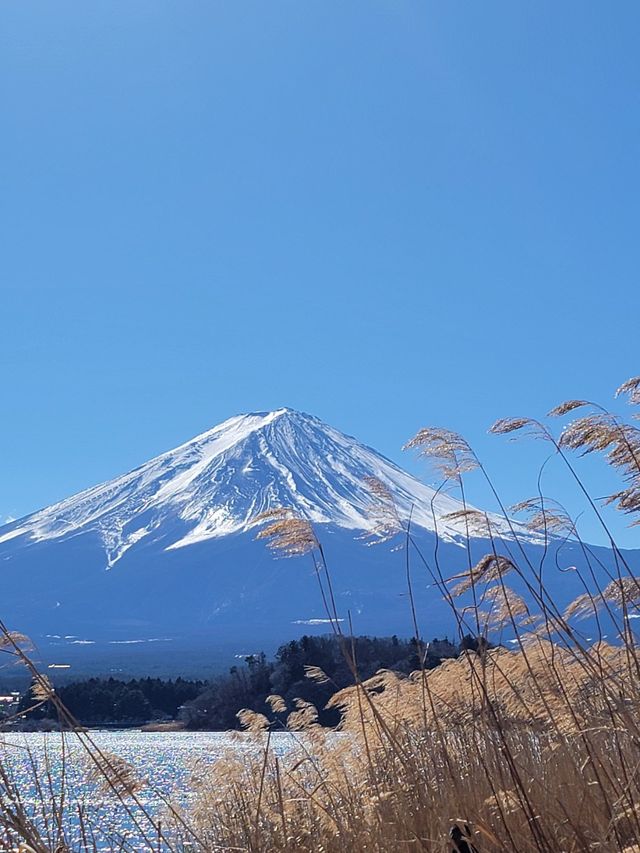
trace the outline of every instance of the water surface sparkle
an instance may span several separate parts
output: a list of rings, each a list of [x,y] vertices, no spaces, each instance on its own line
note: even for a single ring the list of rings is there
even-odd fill
[[[167,801],[181,808],[188,807],[191,796],[190,781],[193,772],[213,763],[231,748],[235,751],[255,751],[258,746],[255,739],[231,733],[205,732],[141,732],[137,730],[92,731],[87,734],[98,750],[128,761],[144,784],[136,794],[138,805],[128,797],[129,815],[114,794],[104,790],[91,776],[92,763],[79,738],[72,733],[5,733],[0,736],[0,758],[8,776],[15,783],[22,805],[54,849],[62,838],[54,814],[53,802],[59,802],[63,789],[66,803],[62,829],[65,842],[72,851],[98,850],[155,851],[167,849],[154,825],[167,810]],[[281,755],[295,747],[295,738],[286,733],[274,733],[271,738],[271,748]],[[0,797],[11,805],[6,791],[1,790]],[[36,775],[40,781],[41,791],[37,789]]]

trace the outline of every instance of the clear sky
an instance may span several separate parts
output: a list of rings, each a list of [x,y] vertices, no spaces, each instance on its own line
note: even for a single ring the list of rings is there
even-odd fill
[[[424,0],[90,0],[8,0],[0,5],[0,254],[1,318],[0,519],[21,515],[122,472],[239,412],[290,406],[316,414],[417,472],[423,469],[399,448],[422,425],[437,424],[463,431],[484,457],[509,502],[533,493],[540,446],[517,447],[485,433],[499,415],[540,415],[560,400],[576,396],[609,401],[614,387],[640,370],[638,354],[640,157],[640,5],[635,2],[428,2]],[[613,485],[595,463],[587,471],[597,495]],[[548,487],[573,506],[573,492],[562,477]],[[591,539],[600,537],[595,525],[584,519]],[[484,500],[481,488],[472,482],[472,496]],[[625,544],[635,539],[621,527]]]

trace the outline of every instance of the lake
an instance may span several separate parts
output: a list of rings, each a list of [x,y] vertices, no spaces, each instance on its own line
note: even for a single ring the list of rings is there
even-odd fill
[[[143,810],[156,817],[161,816],[165,806],[163,798],[182,806],[189,806],[189,782],[194,766],[212,763],[231,747],[235,750],[256,750],[255,741],[228,733],[200,732],[141,732],[137,730],[93,731],[88,734],[101,751],[118,756],[131,764],[139,777],[147,782],[136,795],[141,806],[131,805],[132,815],[127,815],[114,795],[104,791],[100,785],[91,779],[90,761],[79,739],[73,733],[0,733],[0,756],[10,778],[16,782],[24,807],[50,839],[53,850],[56,830],[51,808],[43,809],[34,780],[37,771],[44,789],[44,799],[50,799],[50,789],[58,798],[63,786],[69,803],[64,825],[65,840],[73,851],[124,849],[128,851],[164,850],[168,848],[157,841],[157,831],[151,829]],[[271,747],[282,756],[296,747],[296,739],[290,733],[272,734]],[[0,797],[5,798],[6,794],[0,785]],[[149,842],[149,835],[154,839],[153,847]]]

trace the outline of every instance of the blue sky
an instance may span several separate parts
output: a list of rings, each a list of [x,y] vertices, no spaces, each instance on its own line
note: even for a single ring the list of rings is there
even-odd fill
[[[574,395],[608,402],[616,385],[638,372],[640,67],[637,46],[639,4],[556,3],[294,0],[22,2],[0,5],[1,336],[0,517],[19,516],[128,469],[239,412],[290,406],[316,414],[431,479],[399,446],[423,424],[461,429],[479,450],[509,502],[533,493],[541,446],[515,446],[485,434],[499,415],[541,415],[558,401]],[[574,490],[558,470],[548,489],[576,509]],[[597,495],[616,484],[591,462],[586,477]],[[486,500],[479,483],[471,481],[472,498]],[[584,518],[590,539],[601,538],[595,524]],[[631,546],[635,538],[620,524],[621,541]]]

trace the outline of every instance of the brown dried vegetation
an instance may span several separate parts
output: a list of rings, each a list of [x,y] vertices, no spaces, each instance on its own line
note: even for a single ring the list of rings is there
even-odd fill
[[[491,553],[440,587],[453,609],[459,613],[458,597],[474,592],[476,614],[488,637],[506,624],[514,628],[514,649],[483,645],[428,672],[419,670],[407,678],[386,670],[335,695],[330,703],[344,712],[340,732],[329,736],[312,725],[303,730],[296,761],[284,762],[268,749],[249,761],[230,755],[201,791],[195,818],[212,849],[315,851],[449,851],[449,828],[468,825],[478,851],[615,851],[639,849],[640,835],[640,679],[640,662],[628,626],[628,616],[640,599],[637,580],[623,566],[596,591],[580,595],[562,615],[546,597],[540,575],[512,556]],[[606,450],[608,462],[633,481],[636,434],[606,414],[568,427],[556,444],[558,451]],[[409,444],[430,458],[445,478],[455,479],[478,462],[465,441],[445,430],[421,430]],[[529,516],[528,526],[546,536],[577,537],[575,521],[556,503],[538,496],[515,507]],[[571,614],[606,609],[619,626],[621,641],[615,646],[598,639],[590,645],[566,622]],[[500,435],[522,430],[556,443],[544,426],[525,418],[500,420],[492,430]],[[511,574],[526,588],[538,609],[533,614],[523,597],[504,584]],[[559,417],[590,404],[574,399],[551,412]],[[464,509],[465,518],[476,527],[488,525],[477,511]],[[637,396],[640,379],[622,389]],[[636,511],[628,499],[619,508]]]

